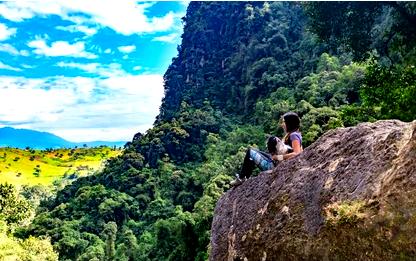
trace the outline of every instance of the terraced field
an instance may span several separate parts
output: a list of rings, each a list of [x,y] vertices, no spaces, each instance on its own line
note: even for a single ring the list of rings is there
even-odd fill
[[[96,148],[57,149],[51,150],[33,150],[29,148],[24,150],[12,148],[0,148],[0,183],[8,182],[18,187],[25,185],[34,185],[38,184],[45,185],[51,185],[55,181],[63,178],[74,179],[77,177],[91,174],[99,170],[104,166],[104,162],[108,159],[116,156],[120,154],[122,150],[105,147],[98,147]]]

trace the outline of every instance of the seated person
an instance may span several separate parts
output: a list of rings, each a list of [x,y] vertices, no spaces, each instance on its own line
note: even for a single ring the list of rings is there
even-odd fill
[[[282,126],[286,134],[285,135],[282,142],[279,138],[273,136],[269,138],[267,143],[269,154],[252,148],[248,149],[245,156],[240,174],[236,174],[237,178],[230,183],[234,186],[240,185],[244,181],[250,177],[256,165],[258,167],[263,171],[273,169],[277,164],[277,162],[289,159],[294,157],[303,151],[302,144],[302,137],[299,131],[300,125],[300,118],[295,112],[287,112],[282,117]]]

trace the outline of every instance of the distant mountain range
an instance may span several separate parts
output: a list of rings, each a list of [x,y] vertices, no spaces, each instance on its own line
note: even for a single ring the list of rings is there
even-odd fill
[[[69,148],[86,146],[91,147],[95,147],[103,145],[114,147],[112,146],[121,147],[125,145],[126,141],[103,141],[81,142],[74,142],[68,141],[60,137],[50,133],[26,129],[16,129],[9,127],[0,128],[0,147],[11,147],[25,149],[23,148],[29,147],[33,149],[62,148]]]

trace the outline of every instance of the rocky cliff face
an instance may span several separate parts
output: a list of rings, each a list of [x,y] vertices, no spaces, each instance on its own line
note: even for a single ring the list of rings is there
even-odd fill
[[[224,194],[216,206],[212,228],[210,260],[216,261],[223,260],[378,260],[416,260],[416,120],[409,124],[393,120],[361,124],[356,127],[335,129],[327,133],[298,156],[282,163],[272,171],[263,173]]]

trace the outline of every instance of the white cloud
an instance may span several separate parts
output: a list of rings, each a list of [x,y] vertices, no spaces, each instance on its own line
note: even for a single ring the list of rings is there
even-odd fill
[[[70,102],[73,98],[73,93],[69,90],[56,89],[47,91],[40,88],[40,84],[44,84],[45,82],[37,80],[27,80],[23,78],[18,78],[0,77],[0,121],[13,122],[35,121],[39,120],[46,121],[53,119],[54,111],[70,104]]]
[[[121,52],[125,53],[129,53],[133,52],[136,48],[136,46],[132,45],[128,45],[130,46],[122,46],[118,47],[118,50]]]
[[[3,69],[15,71],[23,71],[19,68],[16,68],[9,65],[5,64],[0,61],[0,69]]]
[[[132,70],[137,71],[141,70],[144,68],[141,66],[136,66],[132,68],[134,69]]]
[[[153,38],[152,41],[157,41],[171,43],[179,43],[179,34],[177,33],[172,33],[170,34]]]
[[[30,55],[29,51],[25,50],[21,50],[19,51],[20,55],[25,56],[29,56]]]
[[[74,68],[78,69],[107,78],[109,77],[124,76],[128,73],[122,69],[122,64],[112,63],[108,65],[96,63],[86,63],[64,62],[58,62],[57,65],[58,67],[69,68]]]
[[[73,44],[63,41],[59,41],[53,42],[51,46],[48,46],[44,40],[40,39],[41,40],[36,40],[28,42],[28,46],[35,49],[33,52],[37,54],[48,56],[63,56],[82,57],[90,59],[98,58],[96,55],[85,51],[85,46],[84,42],[77,42]]]
[[[14,28],[9,28],[5,25],[4,24],[0,24],[0,41],[3,41],[9,39],[9,37],[15,34],[16,33],[16,29]]]
[[[17,55],[19,54],[19,52],[15,47],[10,44],[0,44],[0,51],[10,53],[8,54]]]
[[[91,27],[90,27],[83,25],[72,25],[68,26],[57,26],[56,29],[64,31],[67,31],[72,33],[77,32],[81,32],[85,34],[87,36],[92,36],[97,33],[98,29]]]
[[[123,76],[117,76],[108,78],[103,80],[102,85],[110,89],[121,91],[125,94],[135,94],[139,90],[146,90],[142,94],[147,103],[153,103],[156,101],[151,99],[155,97],[155,92],[157,92],[157,99],[161,98],[163,94],[163,88],[159,88],[159,86],[163,86],[163,78],[159,75],[127,75]]]
[[[97,68],[101,65],[98,63],[85,63],[63,62],[59,62],[57,65],[57,66],[62,67],[75,68],[88,72],[92,73],[96,73],[98,72]]]
[[[32,18],[34,16],[34,12],[29,8],[23,6],[25,1],[20,1],[20,3],[6,2],[2,2],[0,5],[0,16],[4,17],[6,19],[17,22],[20,22],[26,19]]]
[[[15,48],[15,47],[10,44],[6,44],[8,43],[4,44],[0,44],[0,52],[6,52],[12,55],[17,55],[28,56],[29,54],[27,50],[20,50],[20,51]]]
[[[112,52],[110,48],[108,48],[104,50],[104,53],[109,54]]]
[[[69,1],[65,0],[42,0],[41,4],[37,1],[18,1],[2,2],[0,5],[0,16],[10,20],[19,22],[33,17],[36,15],[60,15],[62,19],[72,21],[78,25],[87,24],[99,24],[103,26],[109,27],[118,32],[126,35],[167,31],[173,28],[178,21],[184,14],[179,14],[171,12],[162,17],[146,17],[146,10],[155,3],[139,3],[135,0],[112,1],[94,0],[73,0]],[[80,13],[88,16],[79,16]]]
[[[29,79],[21,77],[0,77],[0,124],[6,122],[10,125],[20,128],[28,128],[52,132],[66,139],[74,141],[111,140],[131,140],[134,134],[139,131],[143,132],[151,127],[158,112],[163,94],[163,75],[141,75],[135,76],[124,74],[125,75],[114,76],[104,79],[80,77],[52,77],[41,79]]]
[[[27,64],[21,64],[21,68],[22,67],[26,69],[30,69],[35,68],[35,66]]]

